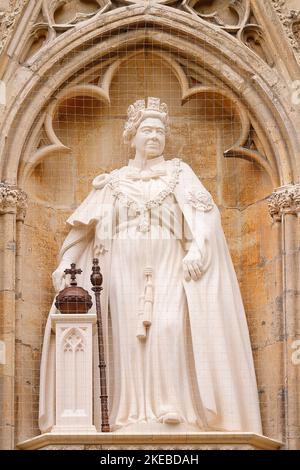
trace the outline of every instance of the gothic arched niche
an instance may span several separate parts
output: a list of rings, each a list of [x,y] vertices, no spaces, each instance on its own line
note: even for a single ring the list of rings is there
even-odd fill
[[[58,251],[67,232],[65,220],[90,191],[92,179],[98,174],[124,165],[131,155],[130,150],[123,145],[121,135],[128,105],[140,97],[158,96],[169,105],[172,136],[167,145],[165,153],[166,158],[180,157],[191,165],[203,183],[212,194],[220,209],[224,228],[244,299],[251,337],[262,400],[262,411],[266,434],[277,437],[280,424],[280,410],[278,406],[278,384],[271,383],[264,365],[274,338],[280,336],[279,306],[273,301],[274,286],[279,274],[276,258],[277,240],[268,217],[265,198],[271,193],[277,177],[276,172],[266,157],[255,119],[238,96],[207,69],[191,62],[184,56],[148,43],[147,46],[115,53],[81,68],[66,81],[45,104],[30,133],[19,170],[19,180],[29,195],[30,201],[24,232],[24,248],[23,313],[24,323],[21,334],[23,344],[30,344],[35,353],[34,357],[20,345],[28,364],[35,364],[34,368],[23,370],[20,380],[23,384],[30,382],[26,407],[21,403],[17,404],[21,418],[18,433],[18,441],[38,433],[36,392],[39,379],[39,356],[43,328],[54,293],[51,288],[50,273],[55,269]],[[274,405],[278,412],[270,426],[268,417]],[[37,298],[31,291],[34,277],[40,294]],[[280,363],[275,373],[280,377]]]

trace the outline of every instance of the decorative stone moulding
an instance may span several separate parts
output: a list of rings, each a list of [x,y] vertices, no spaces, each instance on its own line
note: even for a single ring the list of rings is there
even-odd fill
[[[62,142],[53,129],[52,120],[63,102],[72,96],[85,96],[102,101],[102,107],[110,106],[109,86],[122,61],[130,59],[129,45],[134,45],[137,51],[146,40],[153,45],[153,54],[160,54],[178,78],[182,91],[182,105],[194,97],[208,96],[223,103],[231,102],[235,120],[240,120],[240,137],[223,149],[225,157],[240,158],[254,162],[264,168],[275,187],[293,179],[292,165],[298,153],[295,113],[287,114],[284,100],[279,97],[288,92],[281,82],[279,72],[269,67],[268,41],[260,42],[265,32],[262,26],[255,23],[253,12],[247,17],[249,2],[244,0],[238,2],[216,1],[195,2],[191,0],[181,1],[99,1],[91,2],[89,9],[94,3],[96,9],[85,14],[90,15],[86,20],[78,17],[75,23],[69,14],[68,5],[60,3],[60,10],[66,8],[66,13],[58,12],[59,1],[43,2],[43,10],[30,21],[33,26],[44,22],[50,35],[45,39],[45,29],[41,25],[37,31],[36,42],[45,40],[42,46],[26,59],[26,69],[32,76],[26,85],[28,103],[34,103],[27,115],[16,115],[15,109],[20,109],[23,98],[19,98],[7,106],[7,115],[2,122],[3,134],[8,136],[0,141],[0,152],[8,152],[12,156],[5,167],[1,168],[3,179],[10,179],[15,174],[18,163],[18,184],[25,188],[24,181],[42,160],[56,151],[66,159],[72,152],[69,142]],[[179,29],[184,25],[185,39],[178,35],[176,44],[170,42],[171,32],[162,26],[170,24],[171,17]],[[100,30],[110,31],[117,17],[122,29],[122,37],[115,28],[105,41],[100,41]],[[74,24],[58,37],[54,25],[65,24],[67,20]],[[149,24],[160,25],[160,34],[153,28],[146,29],[137,22],[146,17]],[[227,24],[221,4],[229,11],[235,11],[233,24]],[[225,40],[229,41],[216,62],[215,50]],[[201,53],[204,33],[211,43],[211,47],[205,49],[205,55]],[[75,44],[80,45],[84,38],[85,47],[76,49],[76,54],[67,55]],[[22,39],[17,55],[29,37],[28,30]],[[37,84],[39,75],[46,81],[44,89]],[[225,57],[229,50],[234,62],[231,66]],[[43,191],[36,190],[37,200],[44,197]],[[73,1],[77,6],[80,14],[83,2]],[[255,134],[255,145],[249,145],[249,139]],[[99,70],[99,82],[95,83],[96,71]],[[227,31],[227,27],[235,27],[235,33]],[[289,156],[286,147],[282,142],[289,142]],[[204,63],[196,62],[199,57],[204,57]],[[266,132],[264,126],[267,121],[270,132]],[[13,125],[18,139],[10,131]],[[59,63],[58,69],[52,70],[54,63]],[[243,44],[253,47],[254,54]],[[161,50],[168,44],[168,53]],[[47,137],[41,140],[39,132]],[[171,45],[176,51],[170,54]],[[186,8],[195,9],[193,14]],[[44,78],[51,75],[51,81]],[[12,64],[10,74],[14,73]],[[58,206],[62,205],[61,201],[57,201]],[[273,142],[280,142],[276,147]],[[65,23],[60,23],[65,17]],[[193,55],[195,59],[188,60]]]
[[[272,4],[278,15],[282,23],[286,33],[291,45],[297,53],[300,53],[300,10],[289,9],[286,0],[271,0]]]
[[[97,21],[99,17],[118,9],[123,10],[127,7],[138,8],[144,8],[146,13],[150,7],[157,7],[184,12],[191,15],[199,21],[209,23],[233,36],[258,55],[267,63],[272,66],[273,62],[272,54],[266,42],[264,29],[257,23],[251,7],[251,0],[218,0],[207,0],[202,2],[196,0],[91,0],[85,3],[78,0],[42,0],[40,13],[32,19],[32,26],[29,30],[20,56],[20,62],[30,63],[32,57],[60,35],[70,32],[80,24],[80,26],[92,21]],[[10,14],[13,18],[20,13],[21,9],[30,0],[23,0],[18,8]],[[10,30],[12,29],[11,20],[7,20]],[[296,40],[291,27],[290,32]],[[297,23],[297,18],[292,21]]]
[[[270,66],[274,66],[274,60],[265,39],[264,29],[257,23],[252,11],[251,4],[251,0],[241,0],[215,1],[211,0],[203,2],[199,2],[199,0],[183,0],[181,8],[204,21],[212,23],[212,24],[235,37],[241,42],[258,55]]]
[[[93,335],[95,331],[96,315],[92,314],[53,314],[51,318],[52,329],[55,331],[56,353],[56,377],[55,381],[56,405],[56,414],[55,425],[51,432],[64,433],[93,433],[97,431],[93,423],[93,374],[92,370],[93,356]]]
[[[17,0],[13,2],[6,2],[9,3],[9,9],[6,11],[2,11],[0,5],[0,55],[6,44],[13,32],[15,24],[19,17],[24,7],[29,0]]]
[[[289,185],[283,186],[275,190],[272,194],[268,199],[268,203],[270,214],[275,222],[280,222],[283,214],[292,214],[296,215],[300,213],[300,183],[299,183],[295,185]]]
[[[18,218],[25,218],[28,200],[27,194],[22,190],[15,186],[6,183],[0,182],[0,213],[17,213]]]

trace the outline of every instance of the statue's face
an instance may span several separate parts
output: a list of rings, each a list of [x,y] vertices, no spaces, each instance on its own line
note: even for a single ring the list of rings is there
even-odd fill
[[[163,153],[165,146],[165,127],[161,120],[157,118],[153,118],[149,117],[142,121],[138,128],[136,133],[131,142],[132,146],[136,149],[136,153],[140,153],[145,155],[151,158],[159,156]]]

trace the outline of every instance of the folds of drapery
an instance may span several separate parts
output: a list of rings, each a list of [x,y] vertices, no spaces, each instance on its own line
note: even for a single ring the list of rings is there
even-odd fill
[[[201,254],[203,274],[200,280],[187,282],[182,279],[187,299],[191,332],[193,356],[198,392],[206,414],[207,429],[230,431],[243,431],[261,433],[261,422],[255,373],[248,329],[245,313],[237,280],[221,224],[219,211],[214,203],[204,211],[201,203],[197,209],[190,201],[187,189],[209,195],[191,168],[181,161],[182,170],[174,194],[177,202],[183,214],[188,233],[197,245]],[[61,258],[70,247],[86,238],[86,246],[77,260],[77,264],[84,272],[80,281],[83,287],[90,290],[90,275],[92,260],[95,254],[99,257],[104,280],[101,300],[108,385],[110,384],[108,332],[108,302],[110,263],[114,202],[109,185],[109,175],[101,175],[94,180],[94,189],[72,215],[68,220],[71,230],[61,249]],[[54,340],[48,319],[45,331],[41,365],[40,398],[40,428],[42,432],[49,431],[54,423],[55,406],[54,402],[55,392]],[[95,424],[100,430],[100,414],[97,345],[95,340],[94,370],[95,374],[94,406],[95,412]],[[56,308],[52,306],[51,312],[55,314]],[[110,399],[114,390],[109,390]],[[89,236],[91,228],[93,236]]]

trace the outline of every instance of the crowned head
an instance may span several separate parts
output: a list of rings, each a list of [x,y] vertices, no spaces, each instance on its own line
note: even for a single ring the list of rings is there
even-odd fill
[[[155,122],[152,120],[159,120],[163,126],[165,135],[168,135],[169,131],[169,123],[168,108],[165,103],[161,103],[159,98],[151,97],[147,97],[147,104],[144,99],[138,100],[133,104],[129,106],[127,111],[128,119],[124,127],[123,138],[125,143],[131,143],[139,128],[142,122],[150,117],[152,122]]]

